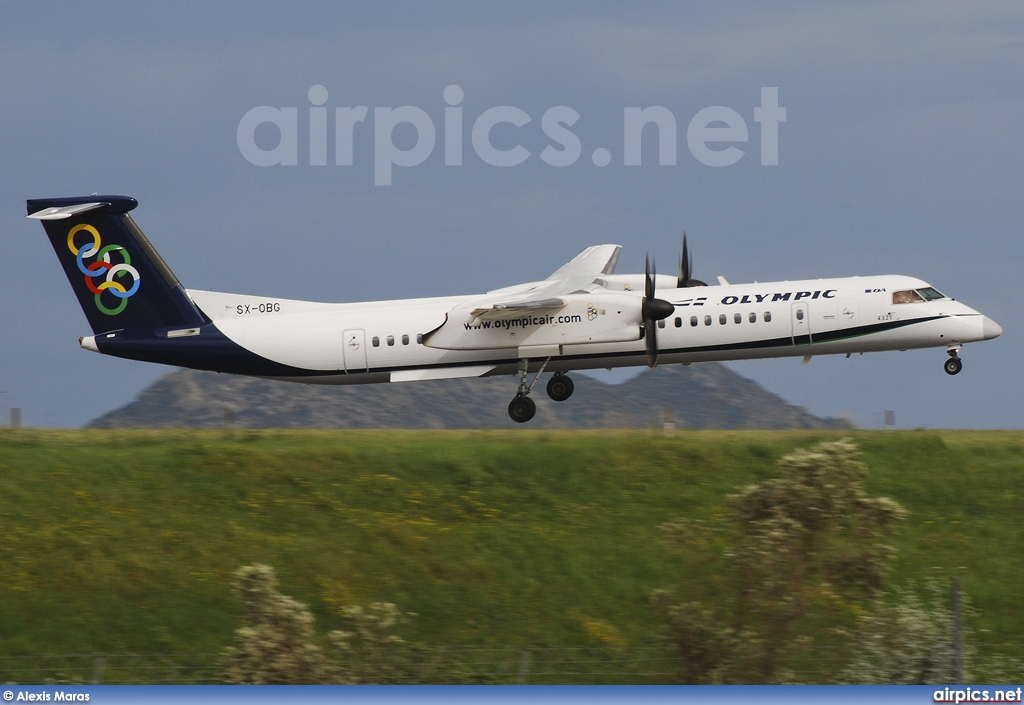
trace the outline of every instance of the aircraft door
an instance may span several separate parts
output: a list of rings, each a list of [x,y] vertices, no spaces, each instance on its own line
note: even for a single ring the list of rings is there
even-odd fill
[[[808,345],[812,342],[809,320],[808,303],[793,303],[791,317],[792,321],[792,334],[793,344],[797,346]]]
[[[344,341],[344,359],[346,372],[364,372],[368,369],[365,339],[365,331],[361,329],[350,329],[344,331],[343,337]]]

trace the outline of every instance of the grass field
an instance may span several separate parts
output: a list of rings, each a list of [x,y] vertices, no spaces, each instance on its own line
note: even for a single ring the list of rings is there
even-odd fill
[[[37,663],[32,680],[67,677],[54,654],[215,654],[231,642],[241,614],[230,583],[239,566],[260,561],[276,568],[283,592],[309,605],[321,634],[344,626],[339,610],[345,605],[383,600],[418,614],[402,631],[408,640],[436,647],[491,649],[507,661],[513,682],[529,648],[532,682],[671,682],[671,653],[658,643],[660,616],[650,605],[651,590],[672,586],[686,599],[718,600],[721,546],[708,545],[683,555],[662,541],[662,523],[683,516],[721,524],[727,495],[775,473],[774,461],[787,452],[827,439],[852,436],[863,451],[869,494],[893,497],[911,511],[892,543],[899,549],[892,582],[959,576],[978,613],[971,623],[981,652],[1014,655],[1024,651],[1024,559],[1024,432],[679,432],[670,438],[651,432],[537,432],[47,431],[23,429],[0,432],[0,679],[21,680],[16,664]],[[118,671],[110,657],[105,681],[150,681],[145,670]],[[544,670],[544,653],[574,664]]]

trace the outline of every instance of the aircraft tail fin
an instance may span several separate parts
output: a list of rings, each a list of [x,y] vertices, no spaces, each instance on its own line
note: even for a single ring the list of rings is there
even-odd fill
[[[180,283],[127,212],[137,207],[137,201],[129,196],[94,196],[27,200],[28,217],[41,221],[94,333],[125,329],[199,326],[208,321],[189,298]]]

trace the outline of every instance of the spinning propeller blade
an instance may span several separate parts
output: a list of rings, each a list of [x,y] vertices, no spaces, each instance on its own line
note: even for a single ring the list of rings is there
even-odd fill
[[[701,286],[706,286],[705,282],[698,280],[692,278],[693,267],[692,264],[692,257],[688,250],[686,234],[684,230],[683,237],[683,244],[679,267],[679,274],[677,280],[677,288],[683,288]]]
[[[672,303],[655,297],[655,284],[656,272],[649,259],[645,257],[645,293],[642,305],[642,315],[646,354],[649,367],[654,368],[657,364],[658,357],[657,330],[657,321],[667,318],[674,312],[675,307]]]

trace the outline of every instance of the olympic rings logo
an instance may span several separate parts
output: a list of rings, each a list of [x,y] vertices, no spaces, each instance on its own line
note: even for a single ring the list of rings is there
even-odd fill
[[[587,314],[588,320],[592,321],[596,319],[599,314],[597,308],[592,304],[588,302],[587,309]]]
[[[75,255],[78,268],[85,276],[85,282],[90,291],[95,294],[95,303],[100,312],[111,316],[119,314],[125,309],[129,298],[139,290],[140,282],[140,275],[137,269],[131,266],[131,259],[127,250],[119,245],[111,244],[101,248],[101,237],[96,228],[87,224],[79,224],[70,229],[67,240],[68,249]],[[75,245],[75,236],[83,231],[92,237],[92,242],[80,248]],[[105,305],[102,299],[103,291],[107,291],[119,300],[118,305],[112,308]],[[111,262],[111,253],[117,253],[123,261],[116,264]],[[125,287],[125,275],[131,275],[131,287]],[[85,263],[86,258],[95,258],[90,264]],[[104,280],[97,284],[94,280],[101,278]]]

